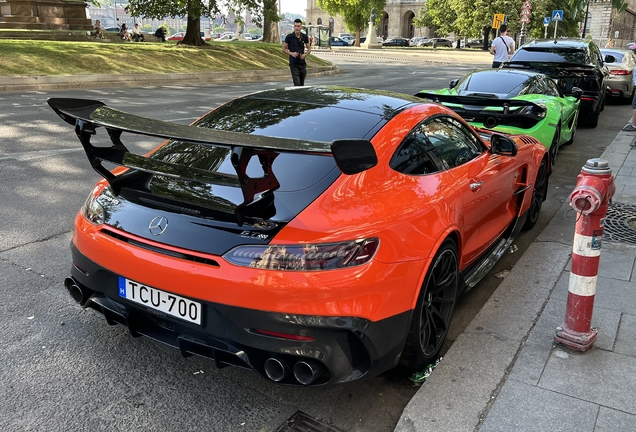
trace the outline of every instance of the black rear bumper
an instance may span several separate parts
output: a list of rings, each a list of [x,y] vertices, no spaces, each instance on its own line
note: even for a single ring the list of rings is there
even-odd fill
[[[119,297],[117,290],[117,275],[98,265],[83,255],[72,245],[73,264],[72,275],[73,283],[86,294],[79,304],[103,314],[109,325],[120,324],[128,328],[132,336],[145,336],[179,349],[184,358],[194,354],[213,359],[219,368],[229,365],[252,369],[266,379],[265,362],[273,357],[291,370],[298,361],[312,362],[325,370],[310,385],[335,384],[377,375],[397,365],[406,339],[411,312],[409,311],[375,322],[356,317],[328,317],[263,311],[195,300],[202,303],[203,317],[201,325],[192,324]],[[291,372],[278,382],[290,385],[302,385]],[[283,335],[300,335],[314,340],[290,340]],[[258,330],[280,334],[284,337],[261,334]]]

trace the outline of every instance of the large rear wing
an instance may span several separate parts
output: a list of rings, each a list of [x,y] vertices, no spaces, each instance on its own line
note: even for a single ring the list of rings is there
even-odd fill
[[[513,99],[503,99],[430,93],[426,92],[418,92],[415,96],[443,104],[454,111],[467,121],[472,122],[482,122],[488,128],[504,125],[528,129],[532,127],[545,118],[545,108],[535,103],[529,101]]]
[[[239,223],[243,220],[243,210],[255,201],[255,197],[273,193],[280,185],[272,170],[274,159],[282,152],[295,152],[332,155],[341,171],[346,174],[356,174],[377,165],[377,157],[372,145],[368,140],[337,140],[330,143],[326,142],[263,136],[190,126],[142,117],[116,110],[97,100],[62,98],[50,98],[47,103],[64,121],[74,126],[75,131],[94,170],[107,180],[115,194],[119,194],[122,187],[128,182],[136,181],[137,177],[123,174],[115,175],[103,166],[101,162],[108,162],[152,175],[157,174],[169,177],[241,188],[244,200],[235,210]],[[131,153],[120,140],[123,132],[194,143],[232,148],[231,161],[237,175],[226,174],[169,163]],[[89,141],[99,127],[105,128],[112,143],[111,147],[96,147]],[[263,169],[263,176],[255,178],[247,175],[246,170],[252,156],[257,156]]]

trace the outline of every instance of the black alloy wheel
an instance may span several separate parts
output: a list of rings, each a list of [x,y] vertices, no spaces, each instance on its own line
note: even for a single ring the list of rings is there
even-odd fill
[[[553,138],[549,152],[550,160],[550,168],[549,175],[554,171],[560,140],[561,130],[560,124],[556,129]]]
[[[453,240],[446,239],[437,252],[427,273],[412,319],[409,333],[401,361],[402,364],[414,369],[421,369],[434,361],[446,340],[459,290],[459,277],[457,248]]]
[[[547,193],[548,178],[547,163],[544,157],[538,169],[533,190],[531,203],[527,218],[522,229],[525,231],[532,229],[536,224],[539,218],[543,201],[544,201]]]

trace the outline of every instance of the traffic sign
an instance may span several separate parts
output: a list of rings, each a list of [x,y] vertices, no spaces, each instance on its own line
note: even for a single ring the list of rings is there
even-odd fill
[[[543,21],[543,25],[546,26],[548,26],[550,23],[550,17],[544,17]]]
[[[522,9],[521,13],[520,14],[521,17],[525,17],[530,16],[531,12],[532,11],[528,10]]]
[[[520,21],[522,23],[528,23],[530,22],[530,18],[528,17],[522,17]]]
[[[499,29],[501,24],[502,24],[505,22],[505,18],[506,18],[505,14],[494,14],[493,19],[492,26],[490,27],[497,29]]]
[[[523,6],[523,8],[528,9],[532,9],[532,7],[529,1],[526,1]]]
[[[555,21],[562,21],[563,17],[563,10],[553,10],[552,13],[552,20]]]

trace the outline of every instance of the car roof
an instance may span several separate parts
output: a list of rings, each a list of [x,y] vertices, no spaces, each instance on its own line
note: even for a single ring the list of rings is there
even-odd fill
[[[519,48],[529,47],[542,48],[561,48],[561,47],[586,49],[594,41],[586,39],[550,39],[546,40],[533,40],[528,42]]]
[[[619,54],[624,55],[630,51],[632,51],[627,49],[611,48],[600,48],[601,52],[606,53],[615,53]]]
[[[303,87],[288,87],[281,89],[266,90],[247,95],[243,98],[276,100],[300,103],[307,105],[327,106],[359,111],[375,114],[381,114],[390,118],[407,105],[423,103],[421,99],[413,96],[385,91],[335,86],[307,86]]]
[[[494,69],[491,68],[487,69],[476,70],[471,73],[472,74],[478,73],[482,74],[486,74],[490,73],[495,74],[503,74],[524,75],[530,77],[538,75],[541,75],[541,73],[534,71],[525,70],[517,69]]]

